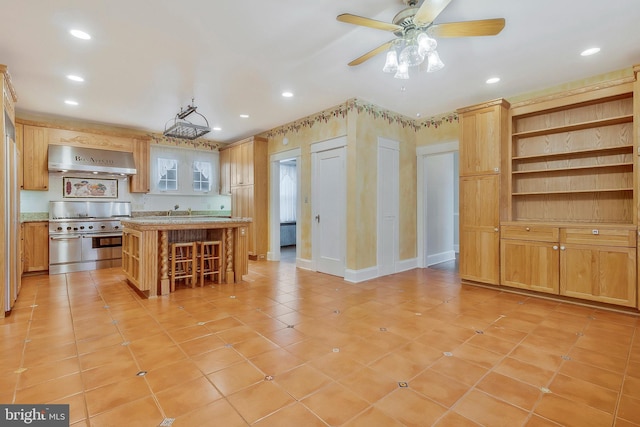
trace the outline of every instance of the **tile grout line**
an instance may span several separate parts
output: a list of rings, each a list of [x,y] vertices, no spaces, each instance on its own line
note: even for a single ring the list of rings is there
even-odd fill
[[[634,332],[631,339],[631,342],[627,356],[627,360],[625,365],[625,369],[623,373],[622,380],[619,391],[618,396],[614,410],[614,414],[613,425],[615,425],[618,417],[618,413],[621,401],[623,394],[624,387],[627,379],[627,373],[629,369],[629,365],[631,362],[632,351],[635,340],[640,337],[638,322],[636,322],[636,326],[634,328]]]

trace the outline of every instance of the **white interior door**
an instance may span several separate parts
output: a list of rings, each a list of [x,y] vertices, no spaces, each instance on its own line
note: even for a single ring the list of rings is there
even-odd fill
[[[346,237],[346,210],[345,147],[340,147],[312,153],[313,177],[312,191],[313,215],[313,253],[314,263],[318,272],[344,277],[345,267]]]
[[[399,257],[399,196],[399,142],[380,138],[378,144],[378,194],[377,203],[378,207],[377,254],[379,275],[382,276],[396,273],[395,263]]]

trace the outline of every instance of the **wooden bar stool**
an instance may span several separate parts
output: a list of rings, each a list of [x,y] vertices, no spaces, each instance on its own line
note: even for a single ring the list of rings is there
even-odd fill
[[[212,281],[216,279],[219,285],[222,281],[222,241],[197,241],[198,251],[198,261],[199,285],[204,287],[204,282],[205,276],[211,276]]]
[[[180,242],[170,244],[170,269],[169,273],[170,279],[170,291],[175,292],[175,281],[184,279],[193,288],[197,280],[196,246],[196,242]]]

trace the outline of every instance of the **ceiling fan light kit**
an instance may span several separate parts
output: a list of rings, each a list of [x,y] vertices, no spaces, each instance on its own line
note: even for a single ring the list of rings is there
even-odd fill
[[[448,5],[453,0],[423,0],[421,7],[416,7],[420,0],[402,0],[408,7],[399,12],[393,19],[392,23],[385,22],[346,13],[338,16],[337,20],[343,22],[392,32],[397,38],[390,41],[350,62],[349,66],[359,65],[377,54],[387,51],[383,72],[388,73],[395,73],[394,77],[400,79],[409,79],[408,71],[410,67],[415,67],[427,62],[426,72],[434,72],[442,69],[444,65],[436,49],[438,44],[433,36],[450,37],[491,36],[501,32],[505,25],[505,20],[500,18],[438,24],[434,24],[435,19]]]
[[[444,64],[441,60],[436,50],[437,46],[437,41],[431,37],[425,32],[414,29],[406,32],[404,37],[393,42],[387,53],[385,64],[383,68],[383,72],[390,73],[395,73],[394,77],[400,79],[405,79],[409,78],[408,71],[409,67],[415,67],[421,65],[426,59],[427,63],[427,72],[432,72],[437,71],[443,68]]]

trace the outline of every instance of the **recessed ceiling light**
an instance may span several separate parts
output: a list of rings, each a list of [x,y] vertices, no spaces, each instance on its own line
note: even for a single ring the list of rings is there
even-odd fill
[[[84,82],[84,78],[80,76],[74,75],[67,75],[67,78],[70,80],[77,82]]]
[[[421,114],[420,113],[416,113],[416,117],[419,117],[417,118],[421,117]]]
[[[212,129],[215,131],[220,131],[222,130],[221,127],[213,127]]]
[[[293,93],[288,91],[286,91],[282,93],[282,96],[286,98],[290,98],[293,97]]]
[[[75,106],[79,105],[80,104],[76,101],[72,100],[64,100],[65,104]]]
[[[90,40],[91,38],[91,36],[87,33],[83,31],[75,29],[71,29],[73,30],[70,30],[70,34],[77,38],[84,40]]]
[[[243,118],[249,118],[249,115],[247,114],[240,114],[240,117]]]
[[[486,80],[487,85],[488,84],[494,84],[500,81],[500,78],[498,77],[493,77]]]
[[[596,47],[592,47],[594,48],[585,49],[587,50],[582,51],[580,55],[583,56],[590,56],[600,52],[600,48]]]

